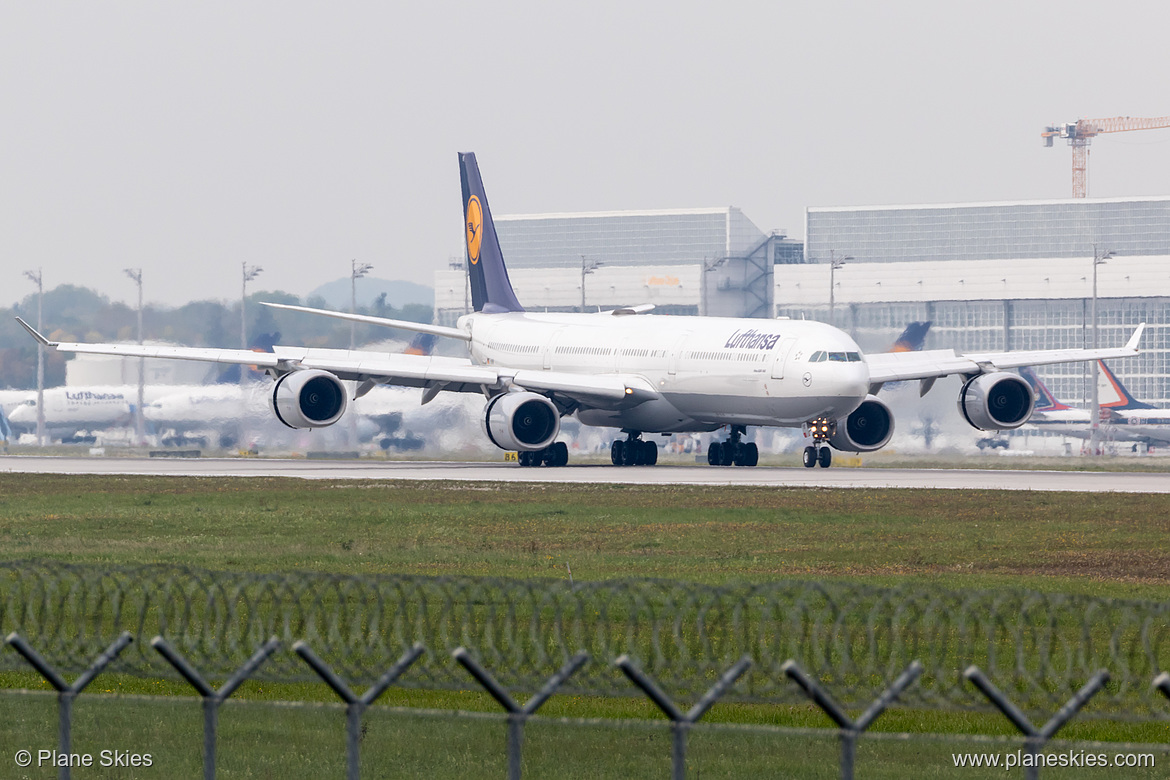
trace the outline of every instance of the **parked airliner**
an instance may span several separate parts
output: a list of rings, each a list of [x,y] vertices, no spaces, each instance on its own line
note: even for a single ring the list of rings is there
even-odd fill
[[[967,378],[958,397],[959,412],[974,427],[986,430],[1017,428],[1027,420],[1035,403],[1030,386],[1010,368],[1136,355],[1141,325],[1124,347],[965,354],[942,350],[865,355],[848,334],[821,322],[652,315],[648,305],[595,313],[537,313],[524,310],[510,283],[475,156],[459,154],[468,270],[474,311],[450,327],[275,304],[270,306],[437,335],[467,342],[468,358],[457,358],[279,346],[269,356],[243,350],[51,342],[21,321],[37,340],[60,351],[187,359],[257,365],[277,378],[271,398],[274,414],[289,427],[314,428],[335,424],[346,411],[348,399],[342,380],[356,380],[358,397],[379,383],[421,387],[424,405],[444,391],[482,393],[486,399],[481,419],[487,437],[501,449],[520,451],[522,465],[564,465],[569,458],[566,443],[557,440],[562,416],[573,415],[583,424],[621,429],[628,438],[613,443],[610,457],[615,465],[655,464],[659,449],[643,435],[728,429],[727,440],[709,445],[709,464],[756,466],[758,447],[742,440],[749,426],[802,427],[813,443],[804,449],[804,465],[829,467],[832,448],[854,452],[876,451],[889,441],[895,424],[889,406],[876,395],[884,383],[919,379],[923,395],[939,377],[958,374]]]
[[[1104,362],[1098,362],[1098,400],[1101,408],[1100,427],[1101,437],[1116,441],[1142,442],[1153,445],[1170,445],[1170,410],[1162,409],[1136,399]],[[1091,411],[1074,408],[1059,401],[1033,371],[1021,368],[1021,374],[1032,386],[1039,398],[1035,411],[1027,423],[1043,430],[1049,430],[1079,438],[1091,438]]]

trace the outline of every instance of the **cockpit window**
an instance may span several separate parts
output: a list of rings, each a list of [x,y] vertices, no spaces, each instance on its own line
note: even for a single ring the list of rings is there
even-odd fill
[[[830,352],[828,358],[830,362],[847,362],[846,352]]]
[[[862,362],[861,355],[857,352],[847,352],[847,358],[848,362]]]
[[[809,359],[810,363],[820,362],[824,362],[826,359],[826,352],[822,351],[816,351]]]

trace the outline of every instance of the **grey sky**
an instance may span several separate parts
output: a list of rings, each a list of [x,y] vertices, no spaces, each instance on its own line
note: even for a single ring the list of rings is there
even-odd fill
[[[21,270],[43,266],[46,286],[69,282],[95,287],[115,300],[133,300],[134,286],[121,269],[142,266],[149,302],[238,297],[242,260],[265,267],[255,287],[300,294],[348,272],[351,257],[375,264],[374,275],[431,284],[433,270],[462,252],[456,151],[476,151],[495,214],[737,205],[763,229],[782,228],[802,237],[805,206],[1064,198],[1071,193],[1068,147],[1042,149],[1039,134],[1044,124],[1086,117],[1170,115],[1166,45],[1170,5],[1156,2],[968,3],[519,3],[73,2],[0,2],[0,287],[5,305],[29,293]],[[1170,195],[1170,130],[1103,136],[1092,143],[1091,196]]]

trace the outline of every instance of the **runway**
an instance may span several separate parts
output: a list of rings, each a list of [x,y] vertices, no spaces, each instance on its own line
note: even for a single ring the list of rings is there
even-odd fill
[[[979,489],[1083,492],[1170,493],[1170,476],[1164,473],[984,470],[970,469],[794,468],[772,467],[747,468],[676,465],[619,468],[607,465],[582,465],[557,468],[523,468],[511,463],[277,459],[241,458],[148,458],[0,456],[0,473],[194,476],[215,477],[287,477],[309,479],[438,480],[544,483],[670,485],[728,485],[777,487]]]

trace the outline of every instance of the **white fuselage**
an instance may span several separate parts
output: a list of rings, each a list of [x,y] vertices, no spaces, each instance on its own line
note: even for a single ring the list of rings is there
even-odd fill
[[[132,410],[137,398],[137,386],[103,386],[99,387],[57,387],[45,389],[43,393],[45,425],[51,431],[73,431],[126,425],[131,422]],[[35,430],[37,422],[36,391],[31,391],[27,399],[9,413],[9,420],[14,429],[27,431]]]
[[[458,325],[471,332],[470,354],[474,363],[518,369],[543,370],[586,375],[617,374],[641,376],[662,398],[619,410],[585,408],[576,413],[583,423],[650,432],[702,431],[733,425],[797,427],[820,416],[839,420],[857,408],[869,392],[869,370],[859,347],[847,334],[824,323],[809,321],[742,319],[676,316],[541,313],[467,314]]]
[[[1170,443],[1170,412],[1159,409],[1137,409],[1133,410],[1105,410],[1102,416],[1099,431],[1104,438],[1122,441],[1143,441],[1162,444]],[[1091,412],[1079,409],[1067,409],[1047,412],[1037,412],[1029,420],[1028,424],[1040,429],[1078,438],[1091,438]]]

